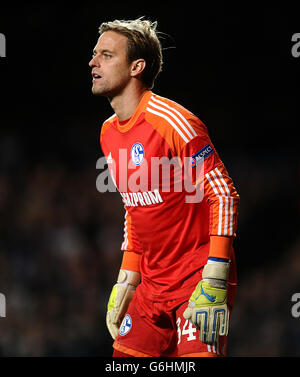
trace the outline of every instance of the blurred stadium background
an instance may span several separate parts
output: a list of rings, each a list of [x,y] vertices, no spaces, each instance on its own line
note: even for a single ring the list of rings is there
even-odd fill
[[[89,62],[101,22],[118,18],[135,18],[143,15],[158,22],[158,29],[163,32],[164,68],[153,91],[178,101],[198,115],[207,126],[214,144],[234,181],[241,197],[239,225],[235,246],[238,264],[239,287],[229,335],[229,356],[300,356],[300,319],[291,315],[291,294],[300,291],[299,180],[300,173],[298,132],[300,93],[300,60],[291,56],[292,34],[300,32],[293,9],[281,5],[256,9],[242,5],[240,9],[227,5],[200,6],[188,1],[182,6],[166,1],[157,6],[120,3],[87,2],[59,5],[53,2],[22,5],[0,5],[0,32],[6,35],[8,56],[0,60],[0,292],[6,295],[7,317],[0,319],[0,356],[110,356],[112,342],[105,325],[106,304],[120,265],[124,210],[118,193],[99,194],[96,189],[96,161],[102,155],[99,145],[100,124],[113,113],[106,99],[92,97]]]

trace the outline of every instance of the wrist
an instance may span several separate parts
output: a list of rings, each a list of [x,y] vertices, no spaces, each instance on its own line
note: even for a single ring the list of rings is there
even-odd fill
[[[202,279],[205,281],[209,282],[209,283],[212,287],[217,288],[226,289],[229,272],[230,261],[228,259],[222,258],[209,257],[206,265],[204,266],[202,274]]]
[[[140,283],[140,280],[141,276],[139,272],[129,270],[121,269],[120,269],[117,281],[117,284],[123,286],[131,285],[135,287]]]

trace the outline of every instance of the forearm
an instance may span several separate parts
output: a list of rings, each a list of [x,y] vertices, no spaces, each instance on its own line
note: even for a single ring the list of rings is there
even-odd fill
[[[211,234],[210,239],[209,258],[218,258],[230,260],[231,258],[232,249],[233,241],[234,237],[232,235],[231,237],[227,236],[220,236],[212,235]]]
[[[121,269],[133,271],[140,272],[140,266],[141,254],[133,251],[124,251],[121,265]]]

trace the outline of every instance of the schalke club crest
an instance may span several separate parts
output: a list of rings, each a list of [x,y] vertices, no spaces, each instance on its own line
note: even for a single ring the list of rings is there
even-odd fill
[[[140,143],[136,143],[132,146],[131,151],[131,159],[133,163],[137,166],[139,166],[142,162],[144,158],[145,154],[143,145]]]

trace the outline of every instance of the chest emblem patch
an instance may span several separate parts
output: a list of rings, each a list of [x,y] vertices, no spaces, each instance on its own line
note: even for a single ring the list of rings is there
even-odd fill
[[[137,166],[141,165],[142,161],[144,160],[145,154],[144,148],[142,144],[140,143],[136,143],[132,146],[131,151],[131,161]]]

